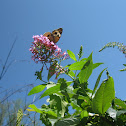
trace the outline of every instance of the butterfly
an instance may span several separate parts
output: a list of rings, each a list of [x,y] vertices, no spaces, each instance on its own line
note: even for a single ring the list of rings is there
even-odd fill
[[[55,42],[53,43],[57,43],[59,40],[63,31],[63,30],[64,29],[61,28],[57,29],[53,31],[52,30],[52,34],[51,32],[47,32],[42,35],[48,37],[49,40]]]

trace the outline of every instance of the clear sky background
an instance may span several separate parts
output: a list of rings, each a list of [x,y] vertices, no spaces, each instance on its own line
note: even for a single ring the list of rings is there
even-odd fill
[[[9,63],[13,60],[19,61],[12,64],[0,82],[0,86],[4,89],[17,89],[25,85],[30,84],[38,85],[43,83],[35,78],[34,73],[41,68],[41,64],[36,64],[31,59],[31,53],[29,50],[32,40],[33,42],[32,35],[39,35],[49,31],[62,27],[63,29],[63,33],[58,45],[64,51],[69,49],[74,52],[77,56],[80,46],[83,45],[84,51],[84,57],[88,57],[93,50],[93,59],[94,63],[99,62],[103,62],[104,64],[95,69],[92,74],[89,80],[89,88],[93,89],[97,78],[99,74],[103,69],[107,67],[110,74],[114,79],[115,84],[116,96],[124,100],[126,99],[126,72],[121,72],[118,70],[124,68],[122,64],[126,63],[125,57],[117,48],[108,48],[102,51],[103,52],[98,52],[103,46],[109,42],[117,42],[126,43],[126,0],[65,0],[59,1],[61,0],[0,0],[0,54],[0,58],[2,61],[4,63],[14,40],[17,35],[17,40],[16,44],[15,44],[8,62]],[[65,65],[68,63],[73,63],[73,60],[66,60],[63,65]],[[105,72],[101,80],[106,79]],[[44,78],[46,81],[46,71],[44,74]],[[55,81],[53,77],[50,81]],[[21,97],[20,94],[15,97]],[[42,99],[43,103],[45,102],[45,99]],[[65,79],[70,80],[68,77]],[[20,61],[24,59],[26,61]],[[2,68],[0,65],[0,71]],[[38,105],[39,107],[42,105]],[[33,96],[30,97],[33,98]]]

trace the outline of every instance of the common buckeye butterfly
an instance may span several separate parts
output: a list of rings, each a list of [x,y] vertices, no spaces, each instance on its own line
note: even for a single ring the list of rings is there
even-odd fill
[[[63,30],[64,29],[61,28],[57,29],[53,31],[52,30],[52,34],[51,32],[47,32],[42,35],[48,37],[49,40],[55,42],[53,43],[57,43],[59,40],[63,31]]]

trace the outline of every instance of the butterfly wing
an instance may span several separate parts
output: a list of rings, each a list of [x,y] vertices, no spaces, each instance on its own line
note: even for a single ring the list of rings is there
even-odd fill
[[[53,37],[51,32],[47,32],[42,35],[47,37],[49,37],[47,38],[51,41],[54,41]]]
[[[59,29],[57,29],[52,32],[53,40],[54,43],[57,43],[59,40],[63,31],[62,27],[61,29],[60,27]]]

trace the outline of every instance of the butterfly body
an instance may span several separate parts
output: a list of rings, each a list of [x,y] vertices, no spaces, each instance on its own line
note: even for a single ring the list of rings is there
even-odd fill
[[[59,40],[63,31],[63,30],[64,29],[61,28],[57,29],[53,31],[52,30],[52,34],[51,32],[47,32],[43,34],[44,36],[48,37],[49,40],[55,42],[53,43],[57,43]]]

